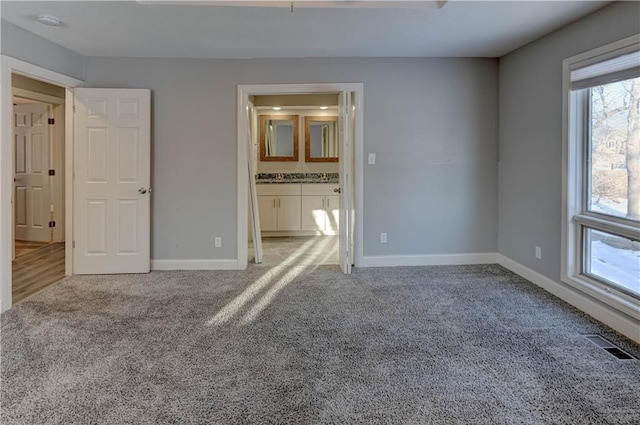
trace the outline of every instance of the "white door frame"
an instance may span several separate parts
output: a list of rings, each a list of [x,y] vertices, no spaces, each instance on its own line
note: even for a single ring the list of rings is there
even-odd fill
[[[355,190],[351,197],[355,212],[355,224],[354,231],[355,245],[354,260],[356,268],[362,264],[363,252],[363,208],[363,161],[364,157],[363,138],[363,97],[364,85],[360,83],[321,83],[317,84],[262,84],[238,85],[237,94],[237,145],[238,149],[237,180],[237,268],[242,270],[248,266],[248,231],[247,227],[249,182],[247,168],[249,151],[246,141],[247,127],[246,110],[249,100],[249,96],[258,95],[329,93],[334,93],[344,91],[355,92],[356,132],[353,149],[355,161],[355,169],[351,169],[351,174],[355,180]]]
[[[30,78],[66,88],[66,98],[65,105],[66,111],[72,111],[73,103],[72,89],[83,85],[83,81],[4,55],[0,55],[0,195],[0,311],[6,311],[12,307],[12,248],[13,210],[12,205],[13,183],[13,169],[14,147],[12,141],[12,112],[13,108],[11,78],[12,73],[23,75]],[[65,274],[69,275],[72,270],[71,256],[72,242],[72,182],[73,156],[72,113],[65,113],[65,120],[65,269]]]

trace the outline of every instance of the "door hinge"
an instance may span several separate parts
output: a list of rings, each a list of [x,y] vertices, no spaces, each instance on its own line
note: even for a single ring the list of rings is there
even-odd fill
[[[55,119],[53,118],[49,118],[48,120],[48,124],[51,125],[55,125]]]
[[[76,105],[74,102],[73,107],[73,111],[75,114],[76,110]]]
[[[49,224],[49,228],[54,228],[56,224],[55,221],[50,221]]]
[[[72,248],[75,248],[75,240],[73,240],[72,243]]]
[[[48,172],[48,175],[51,176],[55,176],[55,171],[54,169],[50,169]]]

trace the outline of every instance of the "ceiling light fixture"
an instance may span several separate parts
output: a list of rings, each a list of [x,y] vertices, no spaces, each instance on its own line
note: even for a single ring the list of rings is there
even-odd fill
[[[319,109],[323,110],[327,110],[328,108],[328,106],[320,106]]]
[[[55,27],[60,26],[60,19],[54,16],[45,14],[39,14],[37,20],[41,23],[48,26],[53,26]]]
[[[282,109],[280,106],[276,106],[272,107],[273,110],[278,111]]]

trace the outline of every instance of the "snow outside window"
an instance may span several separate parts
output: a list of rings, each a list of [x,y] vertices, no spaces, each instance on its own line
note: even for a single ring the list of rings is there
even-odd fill
[[[640,45],[636,44],[619,51],[611,52],[570,64],[570,80],[568,120],[568,137],[566,205],[567,213],[566,251],[564,265],[567,279],[606,295],[611,295],[637,306],[640,299]]]

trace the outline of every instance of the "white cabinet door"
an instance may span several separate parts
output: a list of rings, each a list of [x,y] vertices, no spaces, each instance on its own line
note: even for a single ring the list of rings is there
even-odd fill
[[[51,203],[48,172],[49,168],[48,107],[44,104],[14,105],[14,135],[15,151],[14,162],[15,172],[14,179],[15,239],[20,240],[47,242],[51,241],[51,231],[49,227],[50,207]]]
[[[74,196],[73,229],[75,245],[73,260],[74,274],[147,273],[150,268],[150,91],[135,89],[105,89],[83,88],[75,89],[74,140]]]
[[[277,196],[257,196],[258,202],[259,217],[261,229],[261,231],[273,231],[277,230]]]
[[[301,196],[278,196],[278,216],[277,220],[278,226],[278,230],[285,231],[295,231],[301,229]]]
[[[326,196],[325,204],[326,214],[326,225],[325,230],[328,232],[337,232],[339,228],[339,224],[340,212],[339,205],[340,199],[339,195],[333,195],[329,196]]]
[[[326,213],[325,209],[326,197],[319,195],[313,195],[309,196],[302,196],[302,207],[301,220],[302,230],[311,231],[324,231],[326,224]]]

